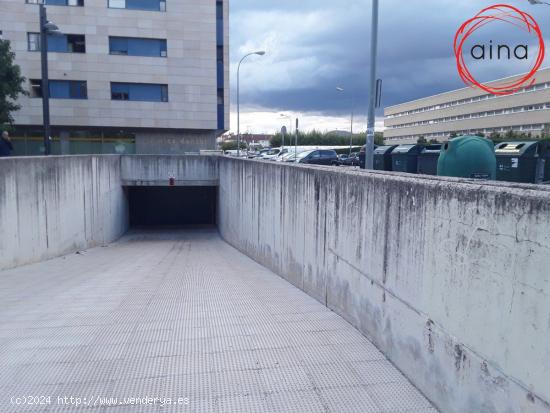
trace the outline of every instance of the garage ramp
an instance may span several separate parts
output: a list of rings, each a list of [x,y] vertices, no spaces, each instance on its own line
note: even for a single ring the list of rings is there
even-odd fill
[[[340,317],[301,291],[223,242],[215,229],[151,230],[131,233],[116,243],[37,264],[0,272],[0,412],[44,411],[137,412],[347,412],[370,413],[387,412],[436,413],[435,409],[366,338]]]

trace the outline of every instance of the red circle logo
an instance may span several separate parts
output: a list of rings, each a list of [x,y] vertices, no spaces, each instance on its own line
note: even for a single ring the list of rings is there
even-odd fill
[[[535,83],[535,76],[544,61],[545,55],[545,44],[541,29],[538,24],[532,16],[512,6],[503,4],[499,4],[481,10],[477,15],[463,24],[456,33],[454,41],[454,49],[458,71],[460,76],[467,85],[479,88],[489,93],[496,95],[507,95],[512,94],[524,87],[529,86]],[[517,29],[525,31],[538,39],[539,46],[538,54],[530,71],[519,79],[506,81],[499,84],[490,86],[476,80],[469,69],[464,57],[463,50],[464,44],[473,33],[486,25],[495,22],[503,22],[509,24]]]

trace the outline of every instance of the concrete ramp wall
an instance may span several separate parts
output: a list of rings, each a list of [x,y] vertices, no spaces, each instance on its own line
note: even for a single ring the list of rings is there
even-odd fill
[[[168,186],[170,178],[174,178],[174,186],[218,186],[218,156],[205,156],[193,155],[183,156],[161,155],[131,155],[129,156],[122,156],[122,164],[121,162],[123,184],[129,186]]]
[[[218,157],[122,156],[113,155],[0,159],[0,270],[38,261],[114,241],[128,229],[128,202],[123,185],[164,185],[171,174],[181,186],[219,184],[219,229],[222,236],[231,244],[285,278],[343,316],[375,342],[384,353],[445,413],[550,413],[548,375],[550,371],[550,190],[541,187],[482,183],[385,173],[368,173],[337,168],[317,168]]]
[[[228,242],[341,314],[376,343],[383,352],[445,413],[529,413],[550,412],[550,256],[550,191],[531,186],[482,185],[450,179],[422,178],[417,176],[347,171],[341,169],[300,167],[272,163],[220,158],[220,233]]]
[[[74,251],[108,243],[117,239],[127,230],[128,224],[127,202],[121,183],[120,156],[68,156],[66,157],[6,158],[0,159],[0,270],[43,260]]]

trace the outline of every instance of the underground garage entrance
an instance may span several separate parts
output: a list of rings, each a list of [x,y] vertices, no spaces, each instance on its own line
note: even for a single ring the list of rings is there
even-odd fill
[[[135,228],[144,227],[175,227],[198,226],[216,226],[217,186],[185,186],[181,187],[159,186],[144,186],[142,187],[127,187],[129,207],[130,226]]]

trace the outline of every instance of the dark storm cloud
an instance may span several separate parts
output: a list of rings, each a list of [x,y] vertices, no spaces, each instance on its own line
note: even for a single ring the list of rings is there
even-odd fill
[[[349,108],[352,90],[360,110],[366,109],[371,0],[231,0],[231,56],[233,79],[238,60],[247,51],[264,49],[269,53],[264,57],[251,57],[241,68],[241,103],[245,106],[277,111],[287,110],[335,115],[346,113]],[[494,4],[493,0],[381,0],[380,11],[379,77],[384,80],[383,106],[387,106],[465,86],[457,75],[453,54],[453,37],[458,27],[484,7]],[[550,6],[531,6],[527,0],[514,0],[509,3],[532,13],[543,29],[550,26]],[[478,74],[484,81],[516,74],[522,67],[502,62]],[[345,94],[338,94],[334,88],[339,85],[346,89]],[[489,37],[495,33],[491,29],[486,32]]]

